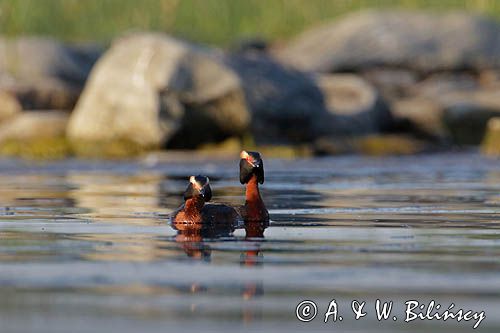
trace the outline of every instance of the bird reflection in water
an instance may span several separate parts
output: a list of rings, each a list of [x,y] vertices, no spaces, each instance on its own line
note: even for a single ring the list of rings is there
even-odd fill
[[[194,260],[201,260],[207,262],[211,261],[212,251],[209,242],[221,238],[232,239],[245,242],[244,250],[240,256],[240,263],[242,267],[252,267],[261,266],[263,262],[263,256],[260,249],[264,236],[265,229],[269,226],[269,222],[246,221],[243,226],[233,223],[171,223],[171,227],[178,231],[175,240],[182,248],[188,257]],[[246,283],[242,286],[241,293],[242,298],[246,301],[252,301],[257,297],[264,296],[264,290],[262,282],[257,281]],[[243,322],[248,323],[262,318],[262,312],[260,308],[254,304],[248,304],[242,306],[242,318]],[[196,282],[191,284],[190,289],[192,293],[202,292],[208,289]],[[233,231],[243,227],[245,231],[245,237],[241,239],[234,238]],[[193,304],[192,310],[197,309]]]
[[[260,256],[260,249],[261,243],[264,238],[264,230],[268,227],[269,223],[268,221],[262,222],[250,221],[246,221],[244,225],[245,233],[245,240],[248,242],[253,242],[253,248],[246,250],[242,255],[242,259],[241,261],[242,265],[249,267],[258,265],[262,263],[262,256]]]
[[[262,242],[264,238],[264,232],[270,223],[267,221],[260,222],[252,221],[245,221],[244,227],[245,229],[245,241],[250,243],[253,245],[241,254],[241,265],[245,267],[250,267],[261,266],[263,263],[263,257],[260,248]],[[263,283],[260,280],[255,282],[247,283],[242,287],[242,296],[244,300],[248,301],[264,295]],[[255,307],[247,306],[242,313],[242,318],[244,323],[249,323],[255,320],[262,320],[262,307]]]
[[[184,251],[188,257],[199,260],[210,261],[211,257],[211,247],[204,241],[218,239],[224,237],[234,237],[233,235],[236,225],[232,223],[219,223],[215,224],[197,223],[172,223],[171,226],[178,232],[174,239],[177,243],[181,244]]]

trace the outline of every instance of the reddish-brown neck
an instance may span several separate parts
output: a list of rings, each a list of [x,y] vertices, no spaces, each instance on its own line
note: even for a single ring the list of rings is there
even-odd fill
[[[186,214],[190,216],[194,216],[199,215],[204,205],[204,201],[202,197],[196,196],[186,200],[185,205],[185,210]]]
[[[252,175],[251,179],[249,181],[246,186],[246,202],[249,203],[262,203],[262,199],[260,195],[257,178],[256,175]]]

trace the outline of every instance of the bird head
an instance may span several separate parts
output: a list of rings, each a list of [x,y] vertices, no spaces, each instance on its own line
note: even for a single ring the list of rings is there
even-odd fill
[[[199,175],[197,176],[190,176],[189,180],[189,184],[184,194],[184,199],[185,201],[192,198],[197,197],[202,197],[205,202],[211,201],[212,195],[211,189],[209,183],[209,178],[205,176]]]
[[[251,178],[254,174],[257,178],[257,180],[260,184],[264,184],[264,171],[263,162],[261,156],[259,152],[248,152],[244,150],[240,153],[240,182],[245,185]]]

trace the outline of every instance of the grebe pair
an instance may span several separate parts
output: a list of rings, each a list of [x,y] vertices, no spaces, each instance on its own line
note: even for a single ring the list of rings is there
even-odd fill
[[[174,223],[204,223],[209,224],[232,223],[242,219],[246,222],[269,222],[269,214],[261,197],[259,189],[259,183],[264,184],[264,168],[260,153],[242,151],[240,154],[240,180],[241,184],[246,184],[246,198],[245,205],[241,207],[237,210],[230,206],[219,204],[204,204],[212,199],[212,194],[208,177],[200,175],[190,177],[188,186],[184,194],[185,203],[176,211],[172,214],[171,221]]]

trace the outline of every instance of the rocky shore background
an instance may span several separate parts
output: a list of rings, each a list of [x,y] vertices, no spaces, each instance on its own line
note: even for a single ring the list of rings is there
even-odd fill
[[[163,33],[145,31],[124,33],[107,46],[85,43],[68,43],[45,37],[0,37],[0,154],[32,157],[93,156],[129,156],[152,150],[239,148],[245,146],[273,147],[311,154],[365,153],[370,154],[404,154],[455,149],[479,149],[487,154],[500,156],[500,22],[489,17],[461,12],[435,13],[420,11],[385,10],[365,10],[317,25],[288,40],[275,43],[259,39],[247,39],[224,49],[195,43]]]

